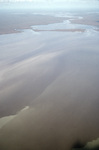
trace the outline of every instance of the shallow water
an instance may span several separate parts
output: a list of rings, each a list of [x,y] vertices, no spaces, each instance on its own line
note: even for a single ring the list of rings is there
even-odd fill
[[[0,35],[0,116],[2,120],[7,116],[17,115],[17,116],[9,121],[6,121],[0,130],[0,148],[3,150],[23,150],[27,149],[32,150],[41,150],[41,149],[45,150],[54,149],[60,150],[70,149],[72,145],[76,142],[74,141],[81,140],[82,142],[86,142],[99,137],[99,121],[98,117],[99,111],[99,46],[99,32],[92,29],[95,27],[93,27],[86,25],[79,25],[80,29],[82,26],[87,30],[84,32],[53,32],[48,31],[44,32],[35,32],[29,29],[23,31],[19,33]],[[76,24],[68,24],[68,22],[61,23],[46,25],[42,25],[42,29],[43,30],[50,30],[50,28],[55,29],[64,29],[67,23],[68,26],[78,28]],[[24,111],[18,112],[27,106],[30,107]],[[41,26],[35,26],[39,29]]]
[[[71,29],[86,29],[84,30],[91,29],[89,30],[99,29],[94,26],[88,25],[74,24],[72,24],[70,20],[72,20],[74,19],[70,19],[68,20],[64,20],[63,23],[57,23],[45,25],[42,25],[32,26],[33,30],[43,30],[41,31],[48,30],[46,31],[50,30],[48,31],[53,30],[61,30],[62,29],[63,30],[68,29],[66,30]]]

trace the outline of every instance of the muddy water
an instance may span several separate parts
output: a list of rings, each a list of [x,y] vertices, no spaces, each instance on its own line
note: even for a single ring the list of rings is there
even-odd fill
[[[99,137],[99,121],[98,117],[99,111],[99,53],[99,32],[89,28],[84,32],[52,32],[48,31],[44,32],[35,32],[32,30],[22,30],[24,32],[5,35],[0,35],[0,116],[2,120],[6,117],[10,119],[10,117],[16,115],[16,116],[7,122],[7,119],[0,130],[0,148],[3,150],[34,150],[63,150],[70,149],[73,143],[79,140],[83,142],[86,142]],[[30,107],[24,111],[18,112],[27,106]]]

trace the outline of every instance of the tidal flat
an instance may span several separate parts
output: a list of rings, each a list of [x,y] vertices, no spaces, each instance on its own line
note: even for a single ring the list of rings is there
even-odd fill
[[[2,10],[0,16],[1,23],[0,24],[0,149],[3,150],[70,150],[76,141],[79,141],[84,144],[92,140],[99,138],[99,68],[99,24],[98,20],[99,12],[95,13],[94,12],[85,14],[86,13],[74,12],[41,12],[35,13],[31,11],[7,10],[6,11]]]

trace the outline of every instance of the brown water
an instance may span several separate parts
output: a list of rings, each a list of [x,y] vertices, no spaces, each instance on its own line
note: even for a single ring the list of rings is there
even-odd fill
[[[30,29],[24,30],[23,32],[17,33],[0,35],[0,116],[2,120],[2,117],[9,116],[10,118],[7,117],[8,121],[6,120],[4,124],[0,130],[0,149],[5,150],[69,150],[76,141],[80,140],[83,143],[95,139],[99,137],[99,116],[98,118],[99,110],[99,40],[98,32],[91,28],[87,28],[85,32],[67,32],[49,31],[35,32]],[[25,106],[30,106],[25,110],[20,112]]]

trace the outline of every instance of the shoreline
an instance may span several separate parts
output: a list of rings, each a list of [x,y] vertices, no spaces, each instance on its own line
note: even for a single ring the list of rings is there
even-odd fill
[[[31,28],[34,26],[44,25],[48,25],[53,24],[53,25],[57,23],[64,23],[64,21],[68,20],[70,21],[72,25],[77,25],[75,24],[82,25],[87,25],[92,26],[97,28],[96,31],[99,31],[99,22],[94,18],[94,14],[91,14],[86,16],[83,14],[81,18],[81,14],[78,16],[74,14],[74,17],[72,13],[71,14],[69,17],[68,14],[67,12],[67,17],[65,13],[65,16],[59,15],[58,17],[58,13],[55,17],[55,14],[51,15],[47,14],[35,14],[31,13],[21,14],[15,14],[15,12],[9,12],[8,15],[5,11],[5,13],[1,13],[0,18],[1,18],[0,31],[0,35],[9,34],[18,33],[22,32],[17,30],[30,29],[31,29],[37,32],[38,31],[53,31],[72,32],[76,32],[76,31],[80,32],[84,32],[86,30],[81,28],[73,29],[65,29],[43,30],[38,30]],[[98,19],[98,15],[97,14],[96,19]],[[9,21],[12,19],[14,21]],[[7,20],[7,25],[6,23]]]

